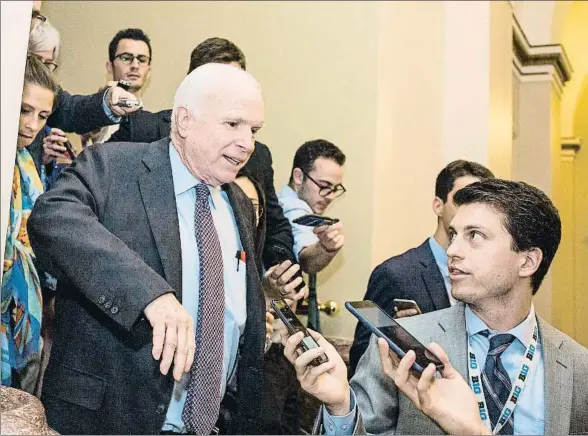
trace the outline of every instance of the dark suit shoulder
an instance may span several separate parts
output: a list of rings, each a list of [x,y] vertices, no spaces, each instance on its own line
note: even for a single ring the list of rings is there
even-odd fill
[[[386,260],[376,267],[374,271],[385,271],[389,273],[406,273],[407,269],[419,265],[424,262],[427,263],[434,260],[433,254],[430,248],[427,240],[418,247],[412,248],[401,254],[392,257]]]

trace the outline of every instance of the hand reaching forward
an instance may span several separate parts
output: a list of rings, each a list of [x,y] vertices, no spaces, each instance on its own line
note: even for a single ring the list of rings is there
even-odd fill
[[[161,358],[160,369],[162,374],[167,375],[173,360],[174,366],[173,375],[176,382],[181,380],[183,373],[189,373],[194,359],[195,347],[195,334],[193,318],[179,302],[173,293],[167,293],[154,300],[143,310],[153,329],[153,345],[152,352],[153,358],[157,360]]]

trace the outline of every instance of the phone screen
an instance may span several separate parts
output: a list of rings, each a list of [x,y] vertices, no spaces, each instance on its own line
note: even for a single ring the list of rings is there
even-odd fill
[[[427,348],[379,307],[370,301],[358,302],[350,303],[352,307],[391,341],[405,354],[410,350],[414,351],[416,355],[416,363],[423,369],[427,367],[429,363],[433,363],[439,368],[444,367],[439,359],[426,349]]]

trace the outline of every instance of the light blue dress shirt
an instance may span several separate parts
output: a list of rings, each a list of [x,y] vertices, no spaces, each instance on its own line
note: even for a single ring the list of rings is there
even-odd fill
[[[458,302],[453,297],[451,293],[451,285],[449,273],[448,268],[448,257],[446,251],[436,240],[432,235],[428,241],[429,245],[431,249],[437,265],[442,275],[449,300],[451,306],[455,305]]]
[[[221,397],[224,395],[227,383],[234,371],[240,337],[243,332],[246,320],[246,264],[236,258],[237,251],[242,249],[238,230],[231,205],[225,192],[218,188],[209,187],[211,194],[209,201],[213,220],[217,231],[222,252],[225,292],[223,375],[221,382]],[[199,257],[194,228],[194,216],[196,197],[194,186],[201,183],[187,168],[171,143],[169,149],[178,214],[181,246],[182,272],[182,305],[193,317],[195,327],[197,322],[199,295]],[[185,374],[181,381],[174,384],[174,389],[162,430],[178,432],[186,432],[181,417],[187,393],[188,374]]]
[[[545,407],[544,384],[544,363],[540,338],[535,355],[537,360],[534,362],[531,374],[517,403],[514,413],[514,435],[525,435],[544,434],[544,415]],[[501,360],[513,384],[520,371],[522,357],[533,335],[533,321],[535,314],[533,306],[528,316],[521,324],[509,331],[517,339],[502,353]],[[328,435],[340,434],[345,435],[353,434],[357,418],[357,406],[355,402],[355,395],[351,388],[351,412],[345,416],[335,417],[328,414],[326,407],[322,405],[323,423],[323,434]],[[479,332],[490,329],[466,306],[465,311],[466,327],[472,348],[479,362],[485,362],[489,347],[489,338],[484,336]]]
[[[293,223],[293,220],[305,215],[314,214],[308,203],[300,199],[295,191],[287,185],[284,185],[281,190],[276,194],[284,214],[291,224],[294,241],[293,249],[298,262],[300,252],[305,248],[319,242],[318,238],[313,232],[313,228],[308,226],[304,226]]]
[[[518,400],[514,413],[514,435],[525,435],[544,434],[545,397],[544,392],[544,361],[541,341],[539,337],[530,376]],[[533,306],[528,316],[521,324],[507,332],[516,338],[513,342],[501,355],[501,361],[512,383],[519,374],[521,366],[521,360],[533,336],[535,312]],[[491,330],[491,337],[498,333],[489,329],[483,321],[472,312],[466,304],[465,314],[467,331],[471,346],[478,362],[481,362],[482,371],[489,347],[490,339],[479,333],[485,330]]]

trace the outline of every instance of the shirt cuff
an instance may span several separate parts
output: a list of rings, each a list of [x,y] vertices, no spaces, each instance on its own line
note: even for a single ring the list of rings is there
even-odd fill
[[[346,415],[342,416],[331,416],[328,412],[326,406],[322,405],[323,434],[328,435],[334,435],[338,434],[343,435],[352,435],[357,421],[357,415],[356,398],[353,389],[350,388],[350,407],[351,411]]]
[[[112,122],[116,123],[120,123],[122,119],[122,117],[120,116],[116,116],[110,108],[106,102],[106,96],[108,91],[105,91],[103,95],[103,108],[106,115]]]

